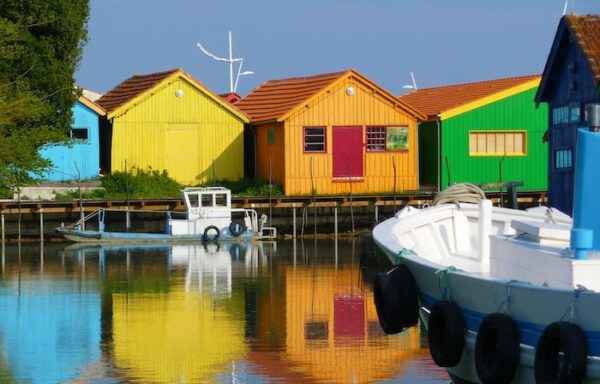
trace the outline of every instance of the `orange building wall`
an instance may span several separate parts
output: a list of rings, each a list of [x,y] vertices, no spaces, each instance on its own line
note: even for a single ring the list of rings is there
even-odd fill
[[[271,165],[271,176],[274,184],[283,185],[285,176],[285,167],[284,169],[285,159],[284,134],[283,123],[262,124],[256,128],[257,162],[257,178],[265,180],[269,180],[269,168]],[[274,136],[274,144],[268,144],[268,133],[271,128]]]
[[[313,179],[317,194],[345,194],[350,192],[349,182],[332,181],[333,158],[332,153],[332,126],[363,126],[363,147],[356,148],[364,153],[364,177],[362,181],[352,181],[352,193],[392,192],[394,188],[393,158],[395,159],[397,174],[397,191],[418,189],[418,164],[416,119],[403,111],[388,100],[374,92],[371,88],[349,77],[336,87],[322,94],[315,100],[285,120],[285,180],[284,191],[285,195],[310,194],[312,189],[311,176],[311,160]],[[409,150],[402,152],[386,152],[380,153],[366,152],[366,126],[409,126]],[[303,128],[307,126],[327,126],[327,152],[323,154],[314,153],[308,154],[303,153]],[[350,85],[356,89],[354,96],[348,96],[345,91]]]

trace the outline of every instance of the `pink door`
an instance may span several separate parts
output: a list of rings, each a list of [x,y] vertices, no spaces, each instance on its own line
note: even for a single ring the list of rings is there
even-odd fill
[[[333,177],[363,177],[363,131],[362,127],[332,127],[333,134],[332,139],[333,143],[332,147],[333,165]]]

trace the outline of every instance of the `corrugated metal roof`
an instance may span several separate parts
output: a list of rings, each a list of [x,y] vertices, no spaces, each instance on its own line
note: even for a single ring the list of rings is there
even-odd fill
[[[477,82],[467,83],[420,89],[410,92],[399,97],[400,100],[424,114],[430,117],[458,107],[498,93],[530,81],[540,78],[540,75],[528,75],[526,76],[514,77]]]
[[[148,74],[141,74],[135,75],[122,82],[100,98],[95,102],[98,104],[108,112],[113,111],[158,84],[165,79],[176,72],[181,71],[178,69],[172,69],[167,71]]]
[[[567,15],[565,18],[572,36],[574,36],[577,42],[585,56],[592,72],[596,84],[600,84],[600,15],[589,15],[585,16]]]
[[[350,71],[342,71],[311,76],[271,80],[264,83],[236,103],[236,107],[240,109],[248,115],[252,122],[276,120],[285,115],[292,110],[298,105],[312,96],[318,93]]]

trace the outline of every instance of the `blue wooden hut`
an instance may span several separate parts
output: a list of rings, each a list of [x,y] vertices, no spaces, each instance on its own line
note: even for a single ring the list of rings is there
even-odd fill
[[[535,99],[536,103],[547,102],[549,107],[549,127],[546,136],[549,143],[549,154],[548,158],[549,168],[548,193],[549,205],[569,214],[572,212],[574,183],[574,164],[576,156],[576,144],[577,128],[585,123],[585,112],[587,104],[600,102],[600,15],[589,15],[585,16],[567,15],[560,20]]]
[[[105,111],[97,104],[83,96],[81,96],[73,107],[73,123],[70,132],[70,137],[75,140],[72,145],[55,145],[43,147],[40,152],[43,157],[51,160],[53,164],[52,170],[47,173],[41,178],[52,181],[58,181],[75,180],[79,176],[82,180],[96,178],[99,173],[99,117],[105,115]]]

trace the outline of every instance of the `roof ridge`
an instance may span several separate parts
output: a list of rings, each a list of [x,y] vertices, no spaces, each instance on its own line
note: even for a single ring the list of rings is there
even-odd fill
[[[274,79],[267,80],[264,84],[270,83],[274,83],[292,81],[302,81],[315,79],[322,78],[330,77],[334,75],[340,76],[349,72],[354,72],[350,69],[346,69],[348,70],[337,71],[325,73],[321,73],[313,75],[299,76],[286,78]]]
[[[165,75],[173,73],[179,71],[184,72],[179,68],[173,68],[173,69],[155,72],[142,74],[135,74],[131,76],[127,79],[125,81],[135,78],[147,77],[161,75]]]
[[[487,83],[491,83],[506,80],[511,80],[522,79],[524,80],[530,78],[541,77],[541,74],[530,74],[532,75],[527,75],[507,77],[501,78],[484,80],[480,81],[474,81],[462,83],[449,84],[445,85],[429,87],[425,88],[419,88],[416,90],[398,96],[401,97],[421,91],[428,90],[433,90],[446,88],[450,88],[459,86],[472,85],[481,85]]]
[[[590,67],[593,77],[597,83],[600,82],[600,46],[595,39],[600,25],[600,15],[594,14],[582,15],[584,16],[574,15],[565,15],[564,18],[567,28],[571,36],[573,36],[577,43]]]

